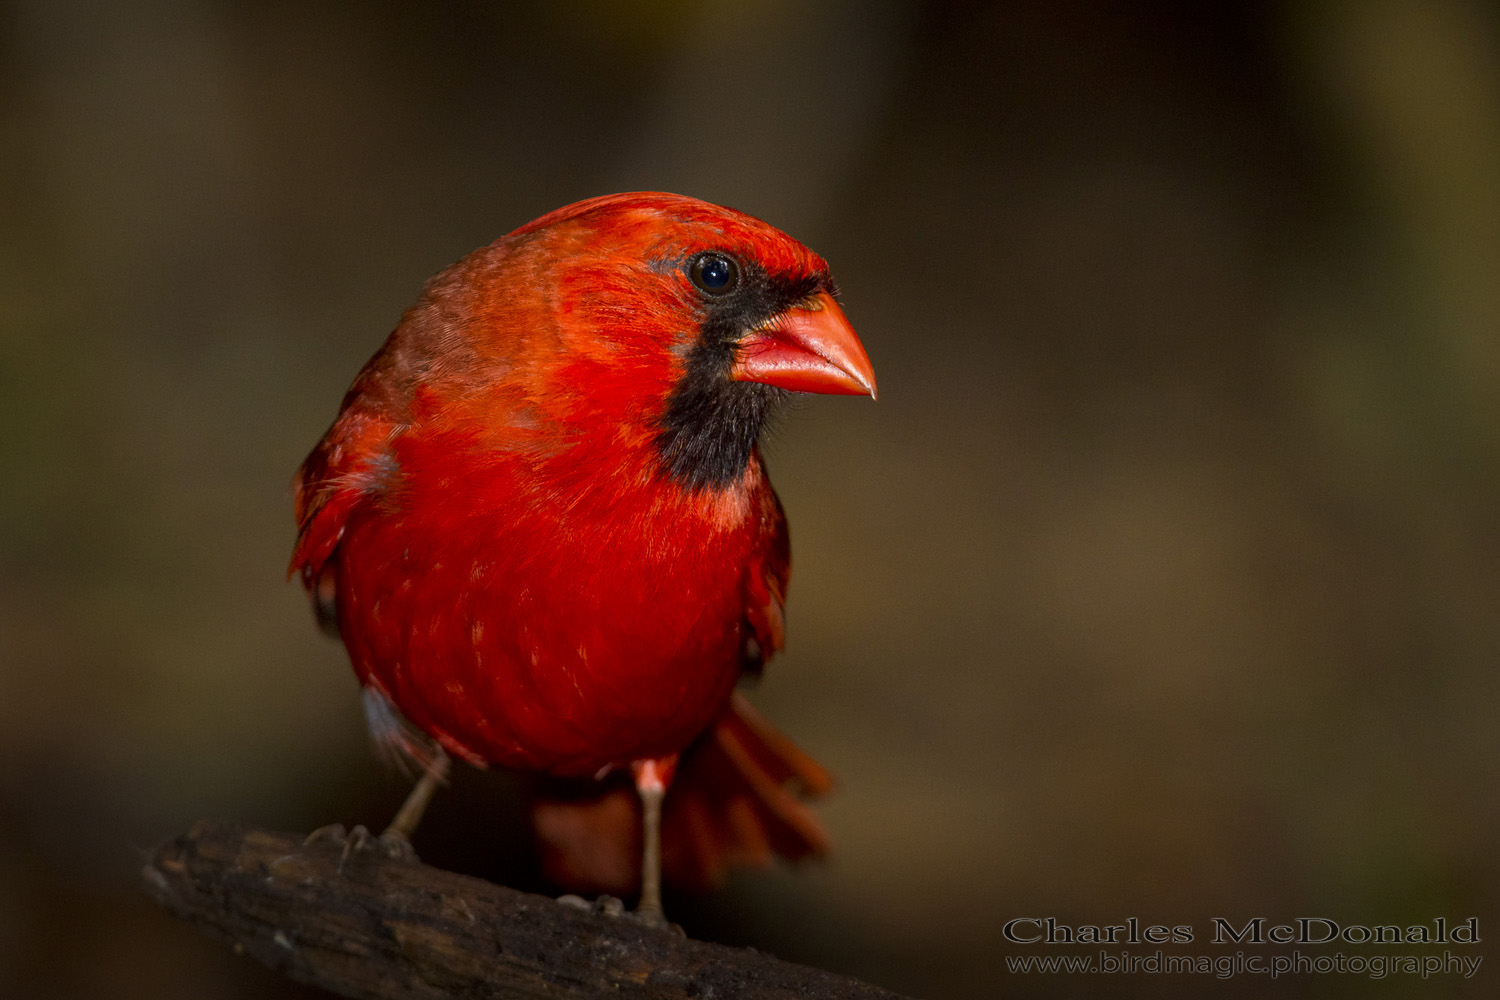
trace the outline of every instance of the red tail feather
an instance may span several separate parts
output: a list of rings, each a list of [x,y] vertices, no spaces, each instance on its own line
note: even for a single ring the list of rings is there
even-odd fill
[[[830,846],[827,833],[802,799],[824,795],[833,787],[830,773],[763,719],[738,693],[716,724],[684,753],[665,802],[663,822],[663,872],[668,884],[700,890],[717,883],[732,866],[767,866],[777,854],[792,861],[823,856]],[[634,893],[640,886],[640,805],[627,774],[605,785],[543,784],[533,807],[533,819],[547,875],[562,887],[583,892]]]

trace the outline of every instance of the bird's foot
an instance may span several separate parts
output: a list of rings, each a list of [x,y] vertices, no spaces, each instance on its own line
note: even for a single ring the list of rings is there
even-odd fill
[[[375,852],[392,861],[416,862],[418,858],[410,840],[398,831],[388,830],[378,836],[373,834],[364,825],[357,825],[348,831],[342,824],[335,823],[316,829],[305,838],[304,845],[331,841],[342,846],[339,868],[340,872],[350,859],[360,853]]]
[[[557,898],[557,902],[563,905],[611,917],[626,919],[654,929],[671,931],[682,937],[686,936],[681,926],[667,921],[660,909],[644,909],[628,910],[620,898],[610,895],[602,895],[592,901],[574,894],[567,894]]]
[[[674,931],[679,935],[685,937],[685,933],[679,925],[671,923],[666,919],[664,914],[660,908],[647,909],[639,907],[625,915],[649,928]]]

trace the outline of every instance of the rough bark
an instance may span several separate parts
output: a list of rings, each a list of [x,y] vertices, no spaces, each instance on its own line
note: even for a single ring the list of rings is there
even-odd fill
[[[676,931],[648,927],[630,918],[565,904],[424,865],[412,857],[390,857],[375,844],[349,851],[336,837],[304,843],[305,837],[205,822],[157,849],[142,872],[149,892],[168,910],[295,979],[351,997],[373,1000],[435,1000],[451,998],[699,998],[736,996],[844,1000],[899,1000],[895,995],[855,980],[785,962],[756,951],[689,940]]]

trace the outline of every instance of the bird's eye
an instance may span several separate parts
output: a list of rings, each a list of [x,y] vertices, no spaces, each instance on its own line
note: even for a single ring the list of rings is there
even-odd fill
[[[739,278],[739,267],[732,258],[718,253],[706,253],[698,256],[691,263],[689,274],[692,281],[699,289],[711,295],[717,296],[727,294],[737,286]]]

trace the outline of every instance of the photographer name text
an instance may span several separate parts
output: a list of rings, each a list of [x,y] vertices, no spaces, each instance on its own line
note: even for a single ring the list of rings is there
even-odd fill
[[[1399,944],[1478,944],[1481,940],[1476,917],[1451,922],[1443,916],[1412,925],[1343,923],[1327,917],[1299,917],[1279,922],[1263,917],[1240,919],[1212,917],[1207,928],[1211,943],[1229,945]],[[1068,924],[1051,917],[1015,917],[1002,926],[1003,938],[1014,944],[1187,944],[1198,940],[1198,930],[1193,924],[1146,924],[1134,916],[1116,924]]]

